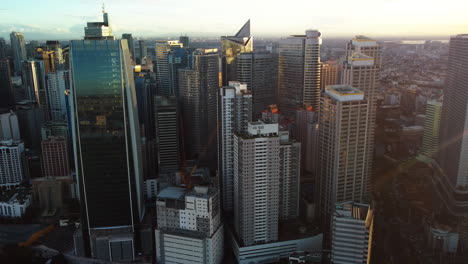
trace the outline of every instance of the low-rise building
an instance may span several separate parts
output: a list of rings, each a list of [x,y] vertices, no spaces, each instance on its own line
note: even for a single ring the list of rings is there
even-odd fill
[[[12,217],[21,218],[25,213],[27,208],[31,205],[32,197],[31,193],[29,188],[21,187],[17,187],[19,188],[7,190],[0,194],[0,217],[8,217],[8,218]]]
[[[158,263],[164,263],[169,264],[174,263],[198,263],[217,264],[222,262],[224,246],[223,248],[224,232],[220,217],[220,209],[219,192],[216,188],[208,187],[196,186],[193,190],[176,187],[168,187],[164,189],[158,194],[156,203],[157,211],[157,220],[158,226],[155,231],[156,243],[156,254]]]

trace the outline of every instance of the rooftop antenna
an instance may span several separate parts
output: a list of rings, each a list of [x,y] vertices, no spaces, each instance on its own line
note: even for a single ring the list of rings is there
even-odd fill
[[[102,13],[105,13],[105,5],[104,0],[102,2]]]

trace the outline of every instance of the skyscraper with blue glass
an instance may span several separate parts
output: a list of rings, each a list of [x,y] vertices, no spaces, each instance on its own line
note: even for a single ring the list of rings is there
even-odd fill
[[[135,87],[132,72],[129,48],[126,40],[116,40],[107,34],[100,39],[95,35],[91,38],[85,37],[85,40],[75,40],[70,43],[71,50],[70,61],[72,86],[71,93],[72,123],[73,142],[80,194],[82,216],[81,227],[82,233],[75,236],[75,246],[78,254],[109,261],[128,261],[134,259],[137,241],[135,241],[135,227],[140,221],[144,214],[142,183],[142,170],[140,154],[140,137],[136,104]],[[89,28],[89,22],[86,33],[97,31]],[[108,20],[107,13],[104,13],[104,21]]]

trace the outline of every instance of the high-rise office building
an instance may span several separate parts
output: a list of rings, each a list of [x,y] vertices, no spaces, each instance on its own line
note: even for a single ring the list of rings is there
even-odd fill
[[[362,91],[347,85],[327,86],[322,96],[319,123],[319,162],[320,206],[325,226],[333,211],[335,203],[347,201],[364,202],[367,197],[370,180],[370,163],[373,157],[366,151],[370,140],[368,133],[370,125],[368,121],[370,113],[368,108],[369,102]]]
[[[426,107],[425,119],[424,124],[424,131],[422,145],[418,154],[417,159],[424,162],[428,163],[432,162],[437,155],[439,144],[439,138],[440,126],[442,107],[442,102],[436,100],[432,100],[427,102]]]
[[[54,52],[55,68],[62,69],[66,68],[65,67],[64,62],[65,64],[65,59],[63,54],[63,50],[59,41],[57,40],[47,40],[46,43],[48,50]]]
[[[143,39],[138,41],[139,45],[139,62],[140,64],[144,64],[143,61],[148,55],[147,54],[147,47]]]
[[[280,144],[279,153],[279,159],[280,163],[279,172],[279,219],[281,220],[296,219],[299,215],[299,203],[300,185],[301,163],[301,143],[295,141],[290,138],[289,131],[279,131]]]
[[[24,100],[35,102],[47,108],[46,80],[44,62],[42,61],[29,60],[22,63],[23,67],[22,74],[23,85],[25,96]]]
[[[218,76],[219,62],[219,55],[217,49],[198,49],[192,53],[192,68],[183,69],[179,69],[179,85],[183,119],[183,129],[185,142],[186,158],[191,159],[198,157],[202,163],[205,163],[211,167],[216,166],[217,116],[217,95],[219,88]]]
[[[22,62],[27,59],[25,40],[23,34],[18,32],[12,32],[10,35],[11,45],[13,52],[14,71],[16,75],[17,74],[21,73],[22,69]]]
[[[85,40],[103,40],[105,39],[114,40],[115,38],[112,33],[112,29],[109,22],[109,17],[103,6],[103,22],[87,22],[87,26],[84,28],[85,34]]]
[[[148,139],[154,139],[155,135],[155,130],[154,107],[154,103],[155,83],[147,76],[140,76],[135,78],[135,85],[137,101],[139,121],[143,136]]]
[[[183,47],[183,44],[176,41],[157,41],[155,46],[156,60],[157,87],[157,95],[175,95],[173,77],[173,72],[170,68],[172,63],[169,62],[169,55],[172,51],[174,49]]]
[[[259,118],[262,111],[271,104],[276,104],[277,76],[277,55],[275,54],[264,52],[245,52],[237,55],[236,60],[236,65],[237,69],[236,80],[247,84],[247,89],[252,92],[253,100],[253,106],[252,108],[254,120]]]
[[[0,109],[9,109],[13,107],[14,107],[15,103],[10,69],[9,60],[4,59],[0,59]]]
[[[222,55],[222,82],[223,86],[227,86],[230,81],[237,81],[236,66],[236,58],[238,54],[246,52],[253,52],[253,39],[250,33],[250,20],[248,20],[238,32],[233,36],[225,36],[221,37]]]
[[[64,71],[60,70],[55,72],[49,72],[47,80],[47,87],[48,103],[50,115],[52,121],[63,121],[67,120],[67,106],[66,102],[67,98],[65,93],[69,88],[69,81],[70,83],[69,75],[69,71]]]
[[[320,47],[322,42],[321,33],[316,30],[307,30],[305,35],[293,35],[285,39],[279,40],[278,77],[278,102],[280,110],[287,116],[294,116],[297,108],[307,104],[311,105],[314,109],[318,110],[320,103]]]
[[[374,216],[373,210],[369,205],[352,202],[345,202],[341,203],[337,203],[334,208],[332,224],[332,238],[331,259],[331,263],[336,264],[361,264],[365,263],[369,264],[371,259],[372,239],[373,234]]]
[[[450,39],[447,75],[445,85],[440,127],[440,137],[439,144],[440,152],[438,156],[438,162],[444,173],[453,187],[462,186],[468,186],[468,135],[466,132],[468,129],[468,73],[468,34],[456,35]]]
[[[248,124],[247,132],[234,134],[234,227],[240,244],[247,246],[277,241],[278,239],[280,174],[280,139],[278,135],[278,124],[268,124],[261,122],[253,122]]]
[[[0,60],[2,60],[6,58],[7,56],[6,57],[7,52],[7,48],[6,43],[4,38],[0,38]]]
[[[339,79],[340,67],[337,62],[338,61],[329,61],[321,63],[321,77],[320,75],[321,83],[321,89],[323,91],[327,85],[335,85],[339,84]]]
[[[56,61],[55,56],[55,52],[53,51],[42,51],[41,54],[41,58],[43,62],[44,66],[44,70],[46,75],[50,72],[55,72],[56,70],[56,64],[55,66]]]
[[[42,141],[41,146],[42,154],[43,176],[46,177],[64,177],[70,175],[70,171],[68,151],[68,146],[67,139],[63,137],[50,137]]]
[[[71,91],[72,127],[75,163],[80,192],[81,212],[82,212],[81,229],[75,236],[75,246],[76,252],[99,259],[114,261],[130,261],[134,259],[137,245],[135,234],[137,226],[144,215],[143,192],[143,184],[140,147],[141,142],[136,109],[135,89],[130,54],[126,40],[116,40],[109,34],[95,34],[87,25],[85,40],[75,40],[70,42],[71,78],[73,87]],[[108,25],[108,15],[104,12],[104,22],[100,27],[103,31]]]
[[[17,115],[14,112],[10,111],[12,112],[8,112],[0,114],[0,141],[12,140],[17,141],[21,140],[18,119]]]
[[[223,211],[230,212],[233,210],[234,172],[234,149],[233,138],[235,133],[245,132],[248,126],[248,122],[252,122],[252,96],[251,92],[247,91],[247,84],[238,82],[229,82],[229,86],[220,87],[219,97],[218,114],[219,125],[218,142],[219,146],[218,153],[218,166],[220,175],[222,190]]]
[[[7,140],[5,141],[0,141],[0,187],[9,188],[20,184],[25,179],[24,156],[24,145],[21,141]]]
[[[155,117],[157,153],[158,167],[160,172],[176,172],[179,168],[180,164],[179,135],[179,125],[178,127],[179,115],[176,97],[174,96],[155,96],[154,103],[155,101]]]
[[[155,231],[156,243],[156,254],[158,263],[186,263],[217,264],[222,263],[224,250],[224,236],[223,225],[221,221],[221,214],[219,196],[219,192],[216,187],[195,186],[193,190],[175,187],[168,187],[162,190],[158,195],[156,203],[157,211],[157,222],[158,226]]]
[[[187,36],[180,36],[179,38],[179,42],[183,44],[183,47],[188,48],[189,48],[189,37]]]
[[[134,42],[132,34],[127,33],[123,33],[125,34],[122,34],[122,39],[126,39],[128,43],[130,53],[131,57],[132,60],[135,61],[135,55]]]
[[[39,132],[42,126],[46,120],[47,109],[45,107],[34,102],[24,101],[26,102],[19,102],[16,107],[21,137],[26,147],[36,150],[40,149],[41,140],[41,136]]]
[[[296,112],[296,138],[301,144],[301,163],[306,172],[311,173],[315,173],[318,167],[318,163],[317,159],[318,155],[318,112],[313,111],[314,109],[309,105],[299,108]]]

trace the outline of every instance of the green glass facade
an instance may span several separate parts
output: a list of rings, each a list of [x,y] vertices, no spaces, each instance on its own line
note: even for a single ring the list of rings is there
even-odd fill
[[[141,199],[141,173],[138,156],[139,137],[135,90],[130,63],[130,56],[126,40],[80,40],[71,42],[71,62],[73,87],[72,91],[74,120],[73,124],[75,155],[79,180],[83,215],[83,225],[85,229],[131,226],[142,216]]]

